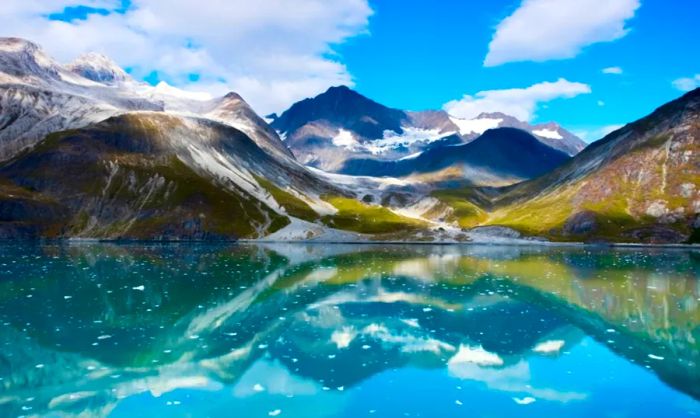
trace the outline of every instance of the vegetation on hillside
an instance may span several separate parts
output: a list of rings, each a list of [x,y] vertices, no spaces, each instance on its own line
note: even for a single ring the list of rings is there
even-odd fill
[[[403,231],[415,230],[426,226],[425,222],[399,215],[384,207],[365,204],[354,199],[337,196],[325,196],[322,198],[339,210],[336,214],[322,217],[322,222],[326,225],[334,228],[369,234],[379,234]]]
[[[319,219],[319,215],[306,202],[290,193],[278,187],[268,180],[258,176],[255,176],[257,182],[268,191],[279,205],[283,207],[288,214],[294,217],[311,222],[313,222]]]

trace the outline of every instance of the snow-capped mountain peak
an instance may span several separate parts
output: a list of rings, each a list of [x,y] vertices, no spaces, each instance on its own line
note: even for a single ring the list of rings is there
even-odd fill
[[[67,70],[87,79],[103,84],[112,85],[127,81],[131,81],[131,78],[121,67],[108,57],[102,54],[93,52],[89,52],[81,55],[71,63],[66,66]]]
[[[0,38],[0,82],[22,82],[28,79],[33,78],[47,80],[60,78],[60,65],[48,56],[44,52],[38,45],[26,40],[19,38]]]
[[[162,82],[154,86],[133,79],[111,59],[99,53],[83,54],[70,64],[62,65],[45,54],[38,45],[20,38],[0,38],[0,128],[0,161],[8,159],[18,152],[39,142],[49,133],[65,129],[80,128],[124,113],[144,111],[164,112],[180,116],[209,118],[243,131],[264,149],[272,150],[286,160],[291,160],[291,154],[282,143],[276,133],[248,105],[237,93],[230,93],[223,97],[214,98],[211,94],[187,91]]]
[[[512,116],[499,112],[485,112],[472,119],[463,119],[452,116],[449,117],[455,125],[459,128],[459,134],[467,139],[473,139],[490,129],[506,127],[516,128],[529,132],[538,138],[542,142],[552,147],[560,150],[572,156],[576,154],[586,146],[586,143],[554,122],[533,125],[527,122],[522,121]]]

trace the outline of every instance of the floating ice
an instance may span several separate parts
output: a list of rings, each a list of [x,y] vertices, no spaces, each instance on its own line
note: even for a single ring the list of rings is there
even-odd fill
[[[451,365],[463,363],[473,363],[482,366],[500,366],[504,364],[504,362],[502,358],[496,354],[484,350],[481,346],[475,347],[460,345],[459,350],[447,363]]]
[[[545,341],[537,344],[533,349],[534,353],[535,352],[547,354],[558,353],[565,343],[565,341],[561,340],[548,340],[550,341]]]
[[[401,319],[402,322],[412,327],[417,328],[419,327],[418,319],[413,319]]]
[[[348,347],[355,337],[357,333],[353,327],[344,326],[341,330],[337,330],[332,333],[331,338],[331,342],[335,343],[338,349],[342,349]]]

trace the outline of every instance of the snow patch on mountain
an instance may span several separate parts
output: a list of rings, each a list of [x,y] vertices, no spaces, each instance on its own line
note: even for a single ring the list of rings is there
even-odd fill
[[[398,133],[391,130],[385,130],[382,138],[361,142],[354,136],[352,132],[341,128],[338,132],[331,140],[334,145],[355,152],[363,152],[375,155],[381,155],[386,154],[401,148],[407,148],[418,145],[426,145],[439,140],[443,139],[454,132],[443,133],[438,129],[425,129],[410,127],[402,127],[403,133]]]
[[[348,186],[353,191],[368,191],[382,189],[392,186],[408,186],[413,184],[412,182],[392,177],[383,177],[355,176],[328,172],[312,167],[306,167],[311,171],[320,177],[326,179],[335,185]]]
[[[450,120],[459,128],[459,133],[462,135],[478,134],[479,135],[490,129],[498,128],[503,121],[503,119],[497,118],[485,118],[461,119],[456,117],[450,116]]]
[[[417,152],[406,156],[399,159],[399,161],[408,160],[410,160],[418,158],[423,152],[421,151],[422,152]]]
[[[212,98],[211,94],[204,92],[200,92],[188,91],[180,89],[171,85],[164,81],[160,81],[155,87],[153,91],[158,94],[169,96],[175,98],[185,99],[198,101],[202,101],[211,100]]]
[[[351,151],[355,151],[363,146],[359,142],[350,131],[343,129],[339,129],[338,134],[332,138],[333,145],[347,149]]]
[[[408,148],[417,144],[425,145],[442,139],[451,134],[442,132],[438,129],[424,129],[406,126],[402,126],[403,133],[398,133],[391,130],[385,130],[383,134],[383,138],[374,140],[365,145],[366,149],[373,155],[380,155],[394,150],[398,148],[404,147]]]
[[[535,135],[546,138],[555,139],[563,139],[563,137],[557,130],[545,129],[541,129],[537,130],[533,130],[532,133]]]

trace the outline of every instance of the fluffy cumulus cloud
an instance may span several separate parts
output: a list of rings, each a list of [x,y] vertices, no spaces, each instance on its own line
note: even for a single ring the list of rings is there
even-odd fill
[[[693,90],[700,87],[700,74],[696,74],[691,77],[686,77],[677,79],[672,82],[673,86],[677,89],[684,92]]]
[[[626,35],[629,30],[625,25],[626,21],[633,17],[640,4],[640,0],[523,0],[521,5],[509,16],[499,23],[489,46],[489,50],[484,62],[485,66],[495,66],[509,62],[524,61],[542,61],[575,57],[585,45],[616,40]]]
[[[443,107],[449,114],[462,118],[473,118],[484,112],[501,112],[515,117],[524,121],[529,121],[533,118],[539,104],[561,98],[571,98],[583,94],[587,94],[592,91],[587,84],[572,82],[561,78],[553,82],[542,82],[526,88],[520,88],[480,91],[473,95],[464,95],[461,99],[448,102]]]
[[[231,90],[239,92],[260,112],[282,110],[294,101],[317,93],[331,85],[353,83],[350,74],[334,52],[333,46],[349,38],[367,32],[368,19],[372,12],[367,0],[268,0],[251,3],[247,0],[132,0],[125,9],[121,0],[4,0],[0,12],[0,35],[25,37],[44,46],[48,53],[63,61],[69,61],[85,51],[96,51],[108,55],[140,77],[155,73],[160,78],[185,88],[204,90],[218,94]],[[62,14],[67,9],[85,6],[94,12],[78,18],[57,20],[54,16]]]

